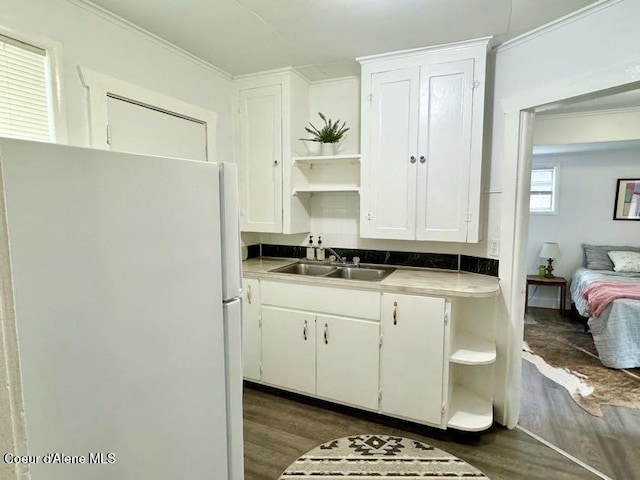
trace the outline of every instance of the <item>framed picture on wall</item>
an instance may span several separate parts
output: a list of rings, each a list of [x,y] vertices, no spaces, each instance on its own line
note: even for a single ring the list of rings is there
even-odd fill
[[[640,178],[634,179],[618,179],[615,199],[613,220],[640,220]]]

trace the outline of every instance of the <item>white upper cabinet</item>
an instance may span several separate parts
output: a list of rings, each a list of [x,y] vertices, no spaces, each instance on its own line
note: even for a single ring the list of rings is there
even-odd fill
[[[240,209],[241,230],[249,232],[300,233],[309,231],[309,208],[305,200],[293,195],[292,186],[292,174],[293,154],[301,143],[299,139],[304,135],[304,127],[308,121],[308,83],[291,68],[258,74],[242,76],[234,81],[234,108],[235,156],[239,165]]]
[[[241,192],[242,230],[264,232],[282,232],[282,98],[280,84],[261,87],[244,89],[239,92],[239,113],[240,118],[239,145],[240,150],[242,186]]]
[[[362,177],[361,182],[362,201],[361,206],[363,217],[361,235],[367,237],[411,240],[415,238],[417,156],[419,80],[418,69],[409,68],[386,72],[373,73],[370,78],[371,101],[369,105],[370,115],[363,116],[363,132],[369,132],[368,147],[365,151],[365,157],[361,164]]]
[[[485,73],[488,38],[358,59],[362,65],[362,148],[361,171],[361,237],[372,238],[461,242],[477,242],[479,238],[479,223]]]

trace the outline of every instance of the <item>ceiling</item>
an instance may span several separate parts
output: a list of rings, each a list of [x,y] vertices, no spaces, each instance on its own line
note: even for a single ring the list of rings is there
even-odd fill
[[[312,81],[360,74],[355,57],[446,43],[491,35],[500,43],[595,2],[593,0],[274,0],[91,0],[96,4],[231,74],[236,75],[292,66]]]

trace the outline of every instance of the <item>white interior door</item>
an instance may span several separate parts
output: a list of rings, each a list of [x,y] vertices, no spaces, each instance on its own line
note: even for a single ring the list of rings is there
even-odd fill
[[[429,240],[465,242],[467,233],[467,215],[469,196],[469,177],[471,154],[471,128],[473,100],[473,79],[474,59],[464,60],[420,67],[420,94],[419,159],[418,170],[416,236],[418,240]]]
[[[364,137],[361,191],[362,195],[361,220],[361,236],[371,238],[403,239],[410,240],[415,239],[416,180],[417,158],[418,94],[418,68],[408,68],[394,71],[373,74],[371,78],[371,104],[362,108],[369,108],[369,113],[362,116],[369,124],[363,126]]]
[[[107,99],[108,121],[108,141],[110,150],[143,154],[207,161],[207,132],[205,123],[122,98],[108,95]]]
[[[93,452],[115,453],[116,462],[108,465],[30,465],[32,480],[130,479],[227,478],[226,398],[219,223],[218,165],[57,145],[0,140],[0,155],[7,210],[22,381],[29,448],[31,453],[62,452],[78,455]]]

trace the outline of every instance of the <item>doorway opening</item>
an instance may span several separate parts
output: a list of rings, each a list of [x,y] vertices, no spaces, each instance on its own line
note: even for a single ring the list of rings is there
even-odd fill
[[[585,328],[589,313],[581,295],[591,272],[587,246],[618,246],[620,250],[631,249],[634,237],[637,244],[637,224],[615,220],[613,215],[618,179],[637,175],[640,152],[640,132],[633,122],[640,122],[640,91],[636,83],[621,90],[594,93],[533,108],[528,126],[529,145],[521,146],[522,177],[527,181],[527,205],[520,212],[524,225],[522,274],[526,276],[523,355],[519,427],[565,453],[602,478],[629,478],[640,469],[640,463],[631,450],[640,429],[640,368],[608,368],[607,355],[615,353],[616,344],[601,346]],[[596,329],[609,319],[606,311],[602,318],[594,319]],[[547,274],[548,257],[552,257],[553,277]],[[615,328],[623,328],[626,321],[615,319]],[[637,302],[636,322],[640,315],[640,302]]]

